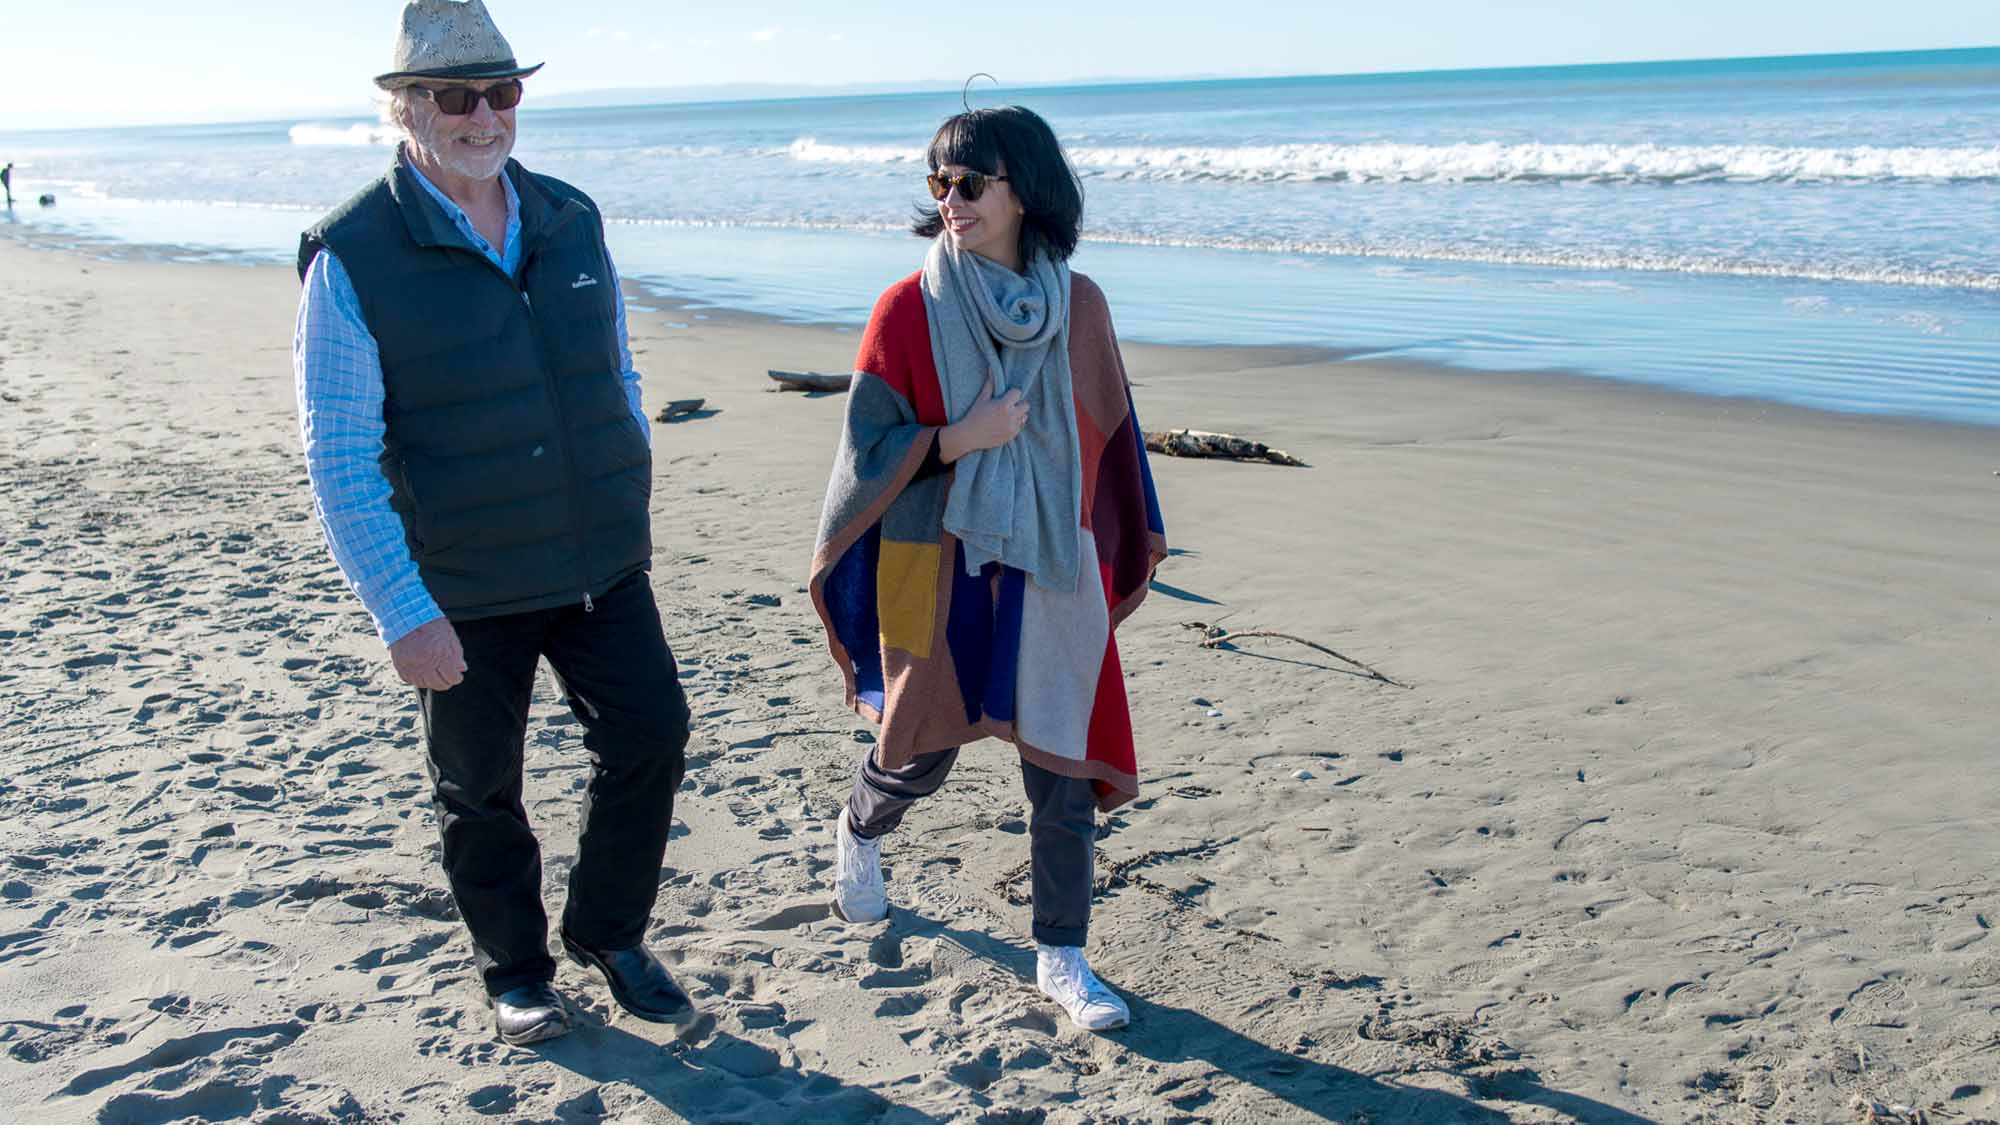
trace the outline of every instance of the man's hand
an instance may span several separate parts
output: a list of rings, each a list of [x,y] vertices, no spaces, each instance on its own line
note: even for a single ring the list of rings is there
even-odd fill
[[[939,434],[939,460],[949,464],[972,452],[1002,446],[1014,439],[1024,427],[1029,409],[1019,389],[1011,389],[1002,396],[995,397],[993,381],[989,375],[979,401],[957,422],[945,427]]]
[[[447,619],[439,616],[397,640],[389,649],[397,674],[407,683],[421,689],[444,691],[462,682],[467,668],[462,646],[454,628]]]

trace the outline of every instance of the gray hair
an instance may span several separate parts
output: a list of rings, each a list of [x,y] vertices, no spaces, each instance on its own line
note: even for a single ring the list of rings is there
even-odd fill
[[[394,131],[406,140],[413,139],[407,123],[417,96],[408,85],[385,92],[377,91],[374,99],[377,116],[383,126]]]

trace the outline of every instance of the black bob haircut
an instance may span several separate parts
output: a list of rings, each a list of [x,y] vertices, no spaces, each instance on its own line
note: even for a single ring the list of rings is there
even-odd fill
[[[948,118],[939,128],[928,147],[927,159],[931,172],[951,163],[997,176],[1004,166],[1007,184],[1025,211],[1019,246],[1024,265],[1043,252],[1056,261],[1068,261],[1078,244],[1084,203],[1082,186],[1050,126],[1038,115],[1021,105],[971,110]],[[927,239],[935,238],[946,229],[937,206],[919,206],[912,233]]]

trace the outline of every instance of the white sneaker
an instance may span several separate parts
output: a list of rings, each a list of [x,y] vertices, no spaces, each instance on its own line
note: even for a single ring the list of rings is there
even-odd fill
[[[888,904],[881,871],[881,845],[879,839],[863,839],[852,832],[847,811],[844,807],[837,817],[835,881],[835,905],[841,917],[849,923],[868,923],[882,920],[888,914]]]
[[[1126,1002],[1096,977],[1085,960],[1082,948],[1039,944],[1038,948],[1037,971],[1038,986],[1043,993],[1063,1007],[1078,1026],[1092,1032],[1126,1027],[1130,1021],[1130,1012]]]

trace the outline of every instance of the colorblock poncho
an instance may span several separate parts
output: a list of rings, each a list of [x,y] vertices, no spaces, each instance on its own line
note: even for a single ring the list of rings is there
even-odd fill
[[[923,471],[946,416],[918,274],[891,287],[878,301],[861,344],[811,571],[810,588],[852,708],[881,726],[878,753],[881,764],[896,769],[919,755],[994,737],[1013,742],[1023,757],[1055,773],[1093,779],[1101,808],[1108,810],[1136,797],[1139,772],[1114,630],[1140,603],[1167,548],[1156,493],[1104,295],[1080,273],[1072,279],[1070,354],[1082,469],[1081,544],[1084,579],[1067,601],[1036,597],[1019,570],[993,563],[969,575],[958,543],[941,525],[951,477]]]

